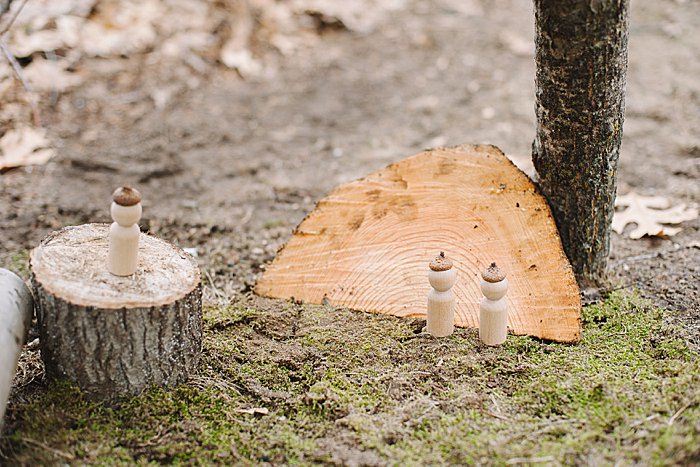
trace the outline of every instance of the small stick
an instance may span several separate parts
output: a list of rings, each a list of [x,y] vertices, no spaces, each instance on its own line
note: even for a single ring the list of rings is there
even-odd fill
[[[64,452],[53,448],[43,443],[33,439],[29,438],[21,437],[19,440],[27,444],[30,444],[41,448],[59,457],[63,458],[67,460],[75,460],[75,456],[69,453]]]
[[[689,402],[678,410],[669,420],[668,422],[668,426],[672,426],[676,419],[686,410],[694,403],[690,402]]]
[[[15,74],[27,93],[30,106],[32,110],[33,121],[36,126],[40,126],[41,121],[38,107],[33,90],[23,71],[22,67],[17,61],[15,57],[9,49],[3,37],[0,36],[0,48],[12,67]]]
[[[504,416],[484,409],[479,409],[479,412],[485,415],[486,415],[505,421],[510,421],[510,418]]]

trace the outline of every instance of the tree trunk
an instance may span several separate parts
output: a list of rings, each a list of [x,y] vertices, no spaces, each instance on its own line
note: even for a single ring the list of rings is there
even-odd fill
[[[536,36],[536,100],[537,132],[533,147],[533,162],[539,176],[539,184],[552,209],[566,253],[582,285],[600,285],[604,282],[617,181],[617,167],[624,115],[624,93],[627,64],[627,30],[628,0],[569,0],[555,1],[535,0]]]
[[[89,224],[63,229],[50,235],[31,253],[32,284],[35,290],[42,356],[48,377],[72,380],[91,395],[106,399],[125,394],[136,394],[151,385],[174,385],[184,382],[198,364],[202,337],[200,272],[193,258],[164,241],[141,234],[138,271],[132,276],[120,277],[109,274],[107,267],[109,225],[104,224]]]

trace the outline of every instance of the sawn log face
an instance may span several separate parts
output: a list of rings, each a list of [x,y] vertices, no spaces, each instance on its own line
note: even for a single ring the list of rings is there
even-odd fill
[[[299,226],[257,283],[255,291],[264,296],[296,299],[319,304],[325,302],[357,310],[425,318],[429,285],[427,279],[429,261],[442,250],[451,258],[457,271],[455,322],[457,326],[478,327],[478,303],[482,297],[479,287],[479,272],[494,261],[507,272],[510,283],[508,298],[509,327],[513,332],[566,342],[579,341],[581,304],[578,286],[562,248],[555,224],[546,202],[530,180],[494,146],[465,146],[430,150],[391,165],[362,179],[342,185],[321,201]]]

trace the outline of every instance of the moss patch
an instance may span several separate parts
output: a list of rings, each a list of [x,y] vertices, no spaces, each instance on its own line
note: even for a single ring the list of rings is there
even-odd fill
[[[30,252],[27,250],[19,250],[9,255],[0,262],[0,266],[13,272],[25,280],[29,278],[29,260]]]
[[[196,463],[293,463],[330,462],[364,464],[403,463],[516,463],[536,461],[570,463],[689,463],[700,460],[700,363],[683,339],[681,330],[664,324],[663,312],[630,295],[615,294],[602,304],[584,308],[584,340],[576,346],[542,342],[530,338],[511,336],[502,348],[481,347],[475,330],[459,330],[448,339],[433,339],[421,333],[423,322],[284,302],[241,297],[233,307],[205,309],[205,338],[201,368],[188,384],[169,390],[155,388],[138,397],[123,400],[110,407],[87,399],[78,389],[66,383],[34,384],[23,389],[11,400],[0,450],[7,460],[20,463],[68,462],[123,463],[175,462]]]

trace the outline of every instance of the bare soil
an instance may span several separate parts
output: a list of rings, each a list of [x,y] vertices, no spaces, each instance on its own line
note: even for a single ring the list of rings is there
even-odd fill
[[[116,60],[89,59],[82,65],[88,78],[80,88],[42,105],[42,115],[59,148],[57,157],[45,166],[11,170],[0,175],[0,265],[19,270],[27,254],[49,232],[65,225],[107,221],[111,190],[123,182],[137,186],[144,196],[143,229],[186,248],[196,248],[205,279],[205,303],[224,303],[249,289],[297,224],[332,187],[361,176],[428,147],[466,143],[494,143],[527,170],[534,129],[534,63],[532,55],[533,18],[530,3],[513,0],[431,2],[408,1],[404,8],[382,18],[372,30],[364,33],[320,25],[316,44],[295,54],[277,56],[275,74],[245,81],[234,71],[212,65],[204,75],[185,68],[165,74],[141,54]],[[700,203],[700,21],[696,1],[665,1],[632,3],[626,122],[619,172],[619,190],[666,196],[676,203]],[[633,289],[668,310],[667,318],[684,324],[690,344],[700,348],[700,219],[683,224],[683,231],[674,237],[631,240],[615,234],[610,265],[614,287]],[[151,100],[152,91],[173,83],[182,84],[162,109]],[[365,320],[347,320],[343,326],[366,326]]]

